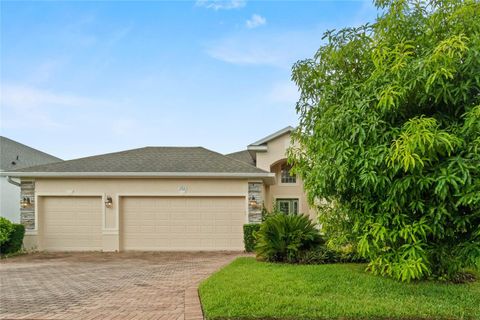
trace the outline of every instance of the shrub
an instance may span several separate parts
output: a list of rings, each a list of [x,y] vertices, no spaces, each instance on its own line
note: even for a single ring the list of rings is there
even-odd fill
[[[298,261],[299,252],[307,250],[319,244],[323,241],[316,227],[308,217],[303,215],[294,215],[276,214],[271,216],[262,223],[259,230],[255,235],[257,243],[255,249],[258,258],[268,261],[277,262],[285,262],[294,263]]]
[[[324,245],[320,245],[304,251],[300,252],[298,258],[298,263],[303,264],[322,264],[335,263],[340,262],[340,256],[339,252],[333,250]]]
[[[261,214],[261,221],[264,222],[271,214],[266,208],[263,204]]]
[[[293,69],[293,79],[299,87],[300,97],[297,106],[299,125],[292,136],[296,146],[289,151],[289,161],[295,165],[293,169],[302,179],[310,202],[325,198],[335,205],[326,207],[318,217],[328,238],[333,235],[356,243],[359,253],[371,260],[369,268],[373,273],[392,277],[401,281],[432,278],[448,280],[454,278],[462,269],[472,267],[480,257],[480,55],[480,2],[476,0],[376,0],[379,15],[374,24],[326,32],[324,43],[313,58],[298,62]]]
[[[277,214],[283,214],[278,208],[276,204],[274,202],[272,205],[272,209],[270,212],[263,204],[261,214],[262,223],[263,222],[270,217]]]
[[[303,264],[318,264],[341,263],[359,263],[368,262],[363,258],[357,254],[348,250],[336,250],[325,245],[320,245],[307,250],[303,251],[299,253],[298,263]]]
[[[0,217],[0,245],[2,245],[8,241],[11,233],[12,233],[13,229],[13,223],[11,222],[7,219],[3,217]]]
[[[244,238],[245,251],[248,252],[253,252],[255,247],[256,242],[255,240],[254,233],[260,229],[260,224],[255,224],[251,223],[253,224],[246,224],[243,226]]]
[[[15,253],[21,250],[22,249],[23,241],[25,233],[25,229],[24,225],[20,224],[12,224],[13,226],[13,230],[10,235],[9,240],[2,245],[0,247],[0,251],[2,254],[6,254]]]

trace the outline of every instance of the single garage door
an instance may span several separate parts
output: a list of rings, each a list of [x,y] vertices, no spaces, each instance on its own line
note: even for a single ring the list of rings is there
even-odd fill
[[[126,250],[162,250],[166,251],[199,250],[243,250],[243,234],[242,227],[245,222],[246,204],[244,197],[124,197],[121,201],[121,218],[122,222],[121,235],[121,249]]]
[[[40,202],[39,215],[40,225],[39,225],[43,250],[54,251],[93,251],[102,249],[102,197],[41,197]]]

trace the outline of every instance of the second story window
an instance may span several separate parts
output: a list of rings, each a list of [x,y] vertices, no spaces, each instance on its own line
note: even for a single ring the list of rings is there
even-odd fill
[[[291,166],[287,164],[283,164],[281,168],[281,183],[296,183],[296,176],[293,174],[291,172],[292,167]]]

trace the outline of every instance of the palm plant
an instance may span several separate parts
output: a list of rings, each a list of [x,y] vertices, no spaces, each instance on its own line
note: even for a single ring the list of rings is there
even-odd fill
[[[295,215],[275,214],[268,217],[262,224],[259,230],[255,234],[257,243],[255,249],[258,258],[268,261],[277,262],[287,262],[292,263],[297,262],[298,258],[300,252],[307,250],[323,242],[318,230],[309,218],[304,215]]]

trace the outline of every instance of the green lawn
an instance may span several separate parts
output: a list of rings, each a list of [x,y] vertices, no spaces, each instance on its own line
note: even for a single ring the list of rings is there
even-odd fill
[[[307,265],[292,265],[257,262],[254,258],[239,258],[200,284],[200,294],[205,316],[209,319],[251,319],[255,318],[296,319],[480,319],[480,282],[459,285],[427,282],[405,284],[363,272],[366,265],[356,264]]]

